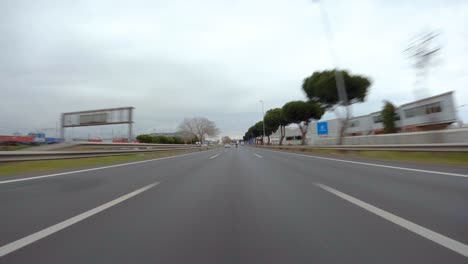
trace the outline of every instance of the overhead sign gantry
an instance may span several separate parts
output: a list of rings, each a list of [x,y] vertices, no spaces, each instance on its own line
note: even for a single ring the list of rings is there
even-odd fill
[[[133,115],[134,107],[121,107],[119,108],[115,108],[92,110],[74,112],[62,113],[61,116],[61,130],[60,132],[61,138],[65,138],[65,128],[73,127],[94,126],[108,125],[123,124],[128,124],[128,140],[131,141],[133,132]]]

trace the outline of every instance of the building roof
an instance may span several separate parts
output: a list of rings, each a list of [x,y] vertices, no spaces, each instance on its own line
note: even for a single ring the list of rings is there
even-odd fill
[[[435,98],[440,97],[451,94],[453,94],[453,91],[451,91],[437,95],[429,97],[424,98],[419,100],[404,104],[400,105],[400,107],[401,107],[413,104],[422,102],[430,100]]]
[[[367,115],[363,115],[352,117],[350,117],[349,120],[357,119],[360,118],[369,116],[369,114],[365,114]]]
[[[379,111],[377,111],[369,113],[369,115],[380,114],[381,114],[381,110]]]

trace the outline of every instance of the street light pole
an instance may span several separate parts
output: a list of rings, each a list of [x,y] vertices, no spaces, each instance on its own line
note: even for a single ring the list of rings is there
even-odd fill
[[[265,134],[265,123],[264,116],[265,118],[264,109],[264,101],[262,100],[260,100],[260,102],[262,105],[262,118],[263,130],[262,145],[264,144]]]

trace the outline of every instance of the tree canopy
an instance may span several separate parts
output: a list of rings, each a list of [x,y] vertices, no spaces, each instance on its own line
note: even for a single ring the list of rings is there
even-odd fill
[[[263,121],[259,121],[254,125],[257,137],[263,137],[264,133],[263,128]],[[271,130],[267,130],[266,126],[265,129],[265,136],[268,136],[272,134]]]
[[[283,126],[288,125],[286,120],[284,118],[281,108],[275,108],[267,111],[264,118],[265,122],[265,127],[273,133],[277,131],[280,126]]]
[[[284,117],[287,123],[294,123],[299,124],[303,122],[308,122],[312,119],[316,119],[316,120],[320,119],[324,112],[318,103],[311,101],[303,102],[305,101],[292,101],[287,103],[283,106],[282,111]]]
[[[298,125],[302,135],[302,144],[304,145],[306,142],[306,135],[311,118],[317,120],[323,116],[324,111],[317,102],[313,101],[292,101],[285,104],[282,109],[283,116],[288,123],[294,123]]]
[[[282,145],[283,140],[285,136],[285,126],[289,125],[290,123],[284,116],[282,108],[275,108],[267,111],[264,118],[265,122],[266,130],[267,130],[272,133],[267,135],[270,135],[275,132],[279,129],[280,131],[280,139],[279,144]]]
[[[313,119],[318,120],[322,117],[325,111],[335,110],[338,116],[337,108],[341,105],[347,106],[355,103],[364,101],[371,85],[371,81],[368,77],[361,75],[355,75],[351,74],[347,71],[338,71],[334,69],[332,70],[318,71],[303,80],[302,88],[309,101],[294,101],[286,103],[282,108],[271,109],[264,115],[265,129],[265,135],[269,137],[273,133],[280,129],[280,139],[279,143],[281,145],[286,133],[286,126],[293,123],[298,125],[302,135],[302,144],[306,143],[306,135],[310,121]],[[255,138],[263,135],[263,127],[261,127],[261,121],[250,127],[244,136],[244,140]],[[342,119],[342,124],[340,128],[340,144],[341,144],[350,114],[348,106],[346,109],[346,118]],[[347,93],[346,100],[340,97],[337,87],[337,81],[344,84]]]
[[[246,142],[255,137],[252,132],[250,127],[249,129],[245,134],[243,137],[243,140],[246,141]]]
[[[254,138],[258,136],[258,132],[255,127],[256,126],[251,126],[248,130],[245,135],[248,139]]]
[[[263,135],[263,121],[259,121],[248,129],[244,136],[244,140],[246,141],[253,138],[262,137]],[[265,134],[267,134],[266,128],[265,130]],[[268,135],[271,135],[271,131],[270,134]]]
[[[323,107],[327,110],[333,109],[337,105],[344,104],[339,99],[335,76],[335,70],[325,70],[327,71],[315,72],[310,76],[304,79],[302,86],[302,88],[306,95],[310,100],[318,102]],[[353,75],[346,71],[341,71],[345,85],[349,105],[358,102],[363,102],[366,96],[371,83],[370,79],[364,76],[358,75]]]
[[[395,106],[390,102],[388,101],[384,101],[384,106],[382,112],[381,110],[381,115],[384,129],[384,133],[395,133],[397,132],[395,123],[396,117],[397,115],[395,110],[396,110]]]

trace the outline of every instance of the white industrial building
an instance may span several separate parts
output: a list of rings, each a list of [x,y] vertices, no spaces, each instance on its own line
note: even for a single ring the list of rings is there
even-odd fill
[[[453,91],[452,91],[401,105],[396,110],[397,116],[395,124],[399,132],[420,132],[446,129],[453,123],[457,122],[456,109],[453,96]],[[380,111],[366,115],[350,118],[346,132],[346,136],[361,136],[378,135],[383,133],[383,125]],[[339,118],[334,120],[311,122],[307,135],[307,140],[309,144],[315,144],[328,138],[338,138],[341,125]],[[300,144],[301,140],[301,134],[298,128],[289,126],[286,130],[286,136],[284,144]],[[279,131],[271,135],[271,141],[274,145],[279,143]],[[320,128],[326,128],[321,131]]]

